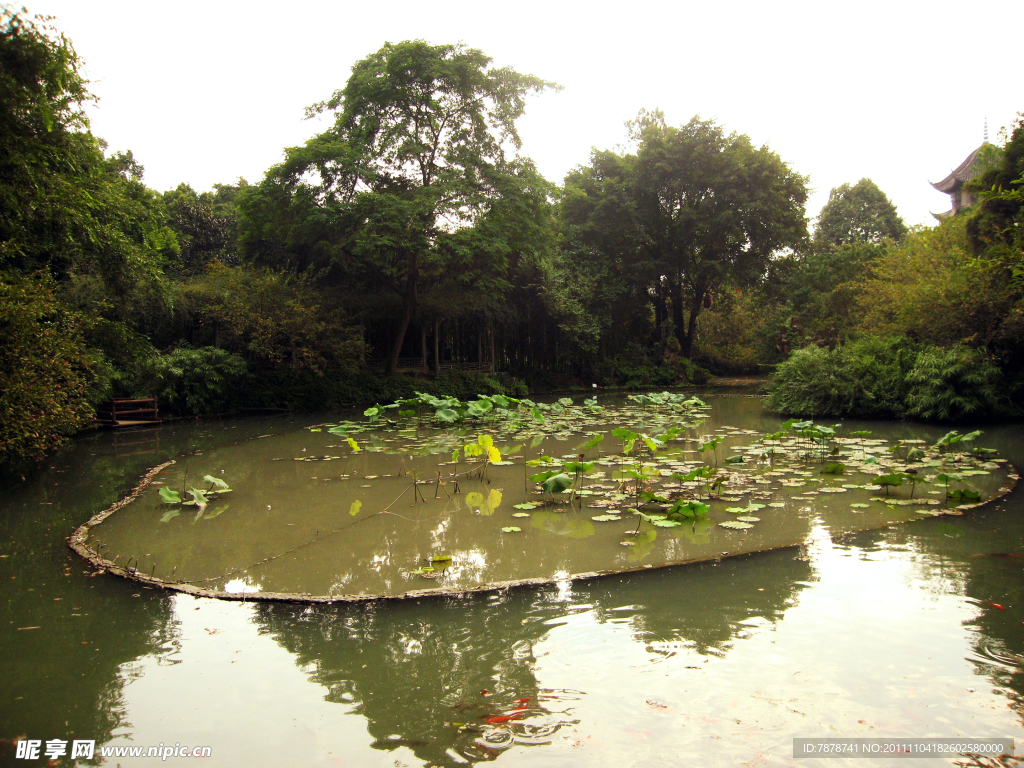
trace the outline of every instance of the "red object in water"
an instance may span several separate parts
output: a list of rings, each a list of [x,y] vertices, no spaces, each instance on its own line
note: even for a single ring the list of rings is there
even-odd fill
[[[997,603],[986,601],[988,605],[1000,610],[1006,610],[1005,606],[1001,605]]]
[[[490,724],[503,723],[515,720],[521,719],[520,715],[528,709],[524,707],[512,711],[506,715],[498,716],[487,719],[486,722]]]
[[[522,704],[528,702],[532,700],[532,697],[524,697],[526,698],[521,698],[516,701],[516,703]]]

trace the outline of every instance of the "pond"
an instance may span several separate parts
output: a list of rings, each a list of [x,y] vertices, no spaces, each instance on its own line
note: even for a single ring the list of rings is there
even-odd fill
[[[686,394],[663,393],[573,404],[571,397],[538,407],[531,402],[441,429],[432,417],[435,409],[388,424],[344,421],[196,451],[148,476],[123,509],[97,517],[73,539],[79,552],[104,569],[203,596],[343,600],[448,593],[624,572],[800,545],[817,524],[835,533],[879,527],[925,515],[960,514],[965,504],[1005,494],[1018,477],[995,452],[976,444],[978,436],[950,432],[938,449],[921,437],[889,441],[870,432],[798,422],[775,432],[761,432],[761,406],[755,398],[719,398],[714,408]]]
[[[822,487],[865,484],[852,467],[836,478],[814,471],[814,486],[777,487],[778,498],[744,514],[724,511],[753,505],[761,487],[709,503],[706,560],[647,570],[704,544],[676,534],[694,527],[641,525],[658,533],[646,554],[622,544],[632,512],[619,521],[593,521],[608,509],[556,504],[512,512],[521,499],[544,500],[527,481],[526,458],[487,469],[503,500],[488,516],[482,505],[434,503],[403,499],[393,510],[414,521],[348,514],[349,496],[375,490],[378,460],[369,432],[352,435],[364,450],[347,457],[337,436],[307,428],[333,419],[317,416],[179,424],[132,434],[99,433],[79,440],[28,481],[6,489],[0,525],[0,581],[3,585],[0,763],[14,755],[10,739],[86,739],[108,748],[167,745],[211,746],[211,765],[453,766],[496,760],[504,764],[791,765],[794,737],[1019,737],[1021,730],[1024,658],[1024,546],[1019,493],[956,516],[921,515],[922,507],[869,501],[878,492],[855,488],[821,494]],[[250,588],[337,595],[451,587],[454,594],[394,601],[318,604],[220,601],[173,593],[97,571],[67,548],[66,539],[82,521],[126,495],[149,468],[199,449],[188,461],[190,473],[223,472],[233,489],[227,509],[210,518],[177,506],[141,497],[93,530],[121,519],[125,543],[149,535],[136,570],[146,571],[173,555],[193,579],[238,561]],[[308,557],[254,571],[250,564],[293,547],[288,524],[328,512],[302,508],[328,483],[355,526],[378,526],[367,542],[421,529],[430,543],[445,520],[469,523],[465,538],[418,545],[375,570],[326,538]],[[752,440],[741,431],[772,432],[780,423],[751,398],[708,396],[712,419],[661,451],[692,451],[708,436],[736,431],[718,450],[719,463]],[[911,424],[846,423],[836,433],[871,430],[869,440],[934,442],[946,431]],[[987,428],[980,442],[1017,466],[1024,464],[1024,432],[1018,424]],[[503,580],[527,554],[532,575],[552,580],[548,584],[475,592],[471,586]],[[532,523],[537,512],[590,522],[595,533],[576,539]],[[576,581],[561,575],[605,569],[608,558],[638,571]],[[454,558],[451,574],[416,574],[440,550]],[[719,527],[725,517],[759,517],[750,530]],[[435,474],[450,453],[407,458],[409,471],[432,456]],[[475,548],[486,553],[476,570],[460,559]],[[243,549],[258,531],[275,549]],[[724,559],[752,543],[779,547]],[[296,461],[303,450],[338,461]],[[624,453],[609,437],[600,458]],[[570,436],[555,458],[571,455],[578,443]],[[160,758],[126,758],[126,764],[155,765]],[[500,440],[504,461],[519,442]],[[183,459],[166,473],[174,487]],[[540,445],[524,449],[532,461],[542,455]],[[970,477],[974,487],[999,475]],[[912,523],[876,527],[908,516]],[[794,521],[785,530],[772,515]],[[909,499],[907,485],[891,491]]]

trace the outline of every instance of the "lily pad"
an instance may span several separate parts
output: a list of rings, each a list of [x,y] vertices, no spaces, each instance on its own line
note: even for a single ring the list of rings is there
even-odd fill
[[[507,533],[516,532],[520,532],[521,528],[517,526],[508,526],[501,529],[502,531]]]

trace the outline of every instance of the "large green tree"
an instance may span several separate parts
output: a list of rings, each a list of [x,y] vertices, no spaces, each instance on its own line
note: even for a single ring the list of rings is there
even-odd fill
[[[898,241],[907,233],[907,228],[893,204],[871,179],[864,178],[853,185],[843,184],[831,190],[828,201],[820,213],[814,235],[815,244],[821,246],[837,246],[854,243],[879,243],[887,239]]]
[[[141,185],[142,168],[128,152],[105,158],[103,142],[90,133],[83,106],[91,97],[78,69],[80,63],[73,46],[41,17],[30,18],[6,5],[0,14],[0,268],[30,271],[47,268],[62,283],[73,277],[87,275],[100,279],[111,294],[124,297],[140,280],[157,278],[160,260],[176,249],[173,234],[166,227],[154,194]]]
[[[382,49],[356,64],[345,88],[308,110],[310,116],[333,113],[334,125],[299,148],[288,149],[284,163],[272,169],[260,186],[243,199],[243,241],[251,254],[270,262],[297,268],[334,265],[349,279],[362,279],[397,296],[401,307],[389,356],[388,371],[394,370],[423,286],[460,267],[459,258],[480,254],[501,254],[523,211],[501,203],[511,195],[537,187],[528,183],[533,169],[506,151],[521,147],[514,121],[524,112],[526,95],[553,85],[509,68],[491,68],[491,60],[478,50],[459,45],[431,45],[421,40],[385,45]]]
[[[777,155],[766,147],[755,147],[747,136],[735,133],[727,134],[718,124],[695,117],[679,129],[666,125],[660,112],[643,113],[631,125],[632,135],[638,142],[634,179],[634,196],[639,234],[638,253],[657,278],[652,291],[667,294],[671,304],[671,316],[683,357],[692,358],[699,313],[711,303],[713,291],[724,287],[756,284],[763,278],[774,255],[799,246],[806,237],[806,179],[789,168]]]
[[[611,356],[638,340],[645,341],[649,331],[649,316],[652,298],[659,328],[666,303],[658,292],[657,272],[641,247],[643,233],[638,220],[635,182],[636,156],[593,149],[589,165],[574,168],[566,177],[560,202],[563,237],[562,262],[566,278],[564,294],[575,299],[583,311],[563,313],[567,319],[577,319],[568,326],[582,348],[589,352],[600,351]]]

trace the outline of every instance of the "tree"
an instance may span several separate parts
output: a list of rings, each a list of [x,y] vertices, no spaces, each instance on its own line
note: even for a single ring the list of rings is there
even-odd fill
[[[193,276],[200,273],[215,261],[227,262],[229,256],[230,240],[229,229],[233,223],[231,218],[218,216],[214,213],[213,207],[194,191],[189,185],[182,183],[174,190],[167,192],[162,196],[170,217],[170,225],[177,237],[180,251],[168,266],[170,271],[180,275]],[[206,192],[207,201],[213,196]]]
[[[93,361],[87,351],[83,336],[86,320],[80,314],[67,310],[54,296],[52,280],[45,274],[36,276],[0,275],[0,433],[0,464],[23,459],[39,459],[63,441],[66,435],[85,426],[94,413],[89,400]]]
[[[909,231],[893,205],[881,190],[869,179],[865,178],[853,185],[843,184],[831,190],[828,201],[820,213],[814,235],[815,244],[821,246],[836,246],[860,242],[879,243],[887,238],[898,242]]]
[[[640,246],[643,236],[638,220],[635,194],[636,156],[593,149],[589,166],[576,167],[566,175],[560,203],[560,211],[564,243],[561,260],[570,277],[564,281],[566,291],[585,311],[564,313],[590,322],[573,322],[573,333],[585,350],[592,353],[600,347],[606,352],[627,348],[630,342],[645,341],[650,331],[650,303],[654,303],[657,328],[661,328],[666,303],[658,291],[651,295],[651,285],[657,286],[657,272]]]
[[[159,259],[176,249],[174,237],[160,219],[155,196],[141,185],[142,168],[128,152],[104,158],[104,142],[91,135],[82,107],[91,97],[78,70],[79,60],[70,42],[50,28],[46,17],[30,19],[6,6],[0,13],[0,175],[0,265],[26,272],[48,269],[61,282],[75,275],[91,275],[101,279],[111,293],[124,297],[140,279],[156,279]]]
[[[393,373],[424,281],[444,274],[451,254],[465,254],[463,231],[480,223],[515,186],[507,181],[522,173],[522,165],[506,156],[506,147],[521,147],[514,121],[523,113],[526,95],[553,85],[509,68],[489,68],[491,60],[480,51],[459,45],[432,46],[421,40],[385,45],[381,50],[356,64],[345,88],[307,111],[310,116],[333,112],[334,125],[299,148],[288,149],[284,163],[271,170],[258,190],[243,199],[243,238],[250,250],[299,267],[331,264],[393,292],[401,301],[401,313],[390,352],[388,370]],[[485,255],[508,234],[479,227],[470,247]],[[285,244],[276,234],[283,228]]]
[[[639,141],[634,186],[638,222],[641,233],[640,249],[656,268],[659,281],[671,300],[674,329],[684,357],[692,359],[697,323],[701,310],[712,301],[712,291],[726,284],[737,286],[756,284],[763,277],[773,256],[783,249],[798,247],[806,237],[806,178],[794,172],[768,147],[755,148],[746,135],[727,134],[716,124],[696,117],[680,128],[668,127],[660,112],[642,113],[631,125],[633,136]]]
[[[985,255],[987,259],[1007,264],[1011,267],[1017,280],[1024,280],[1024,204],[1024,112],[1019,117],[1010,137],[1005,142],[1001,149],[992,153],[990,165],[977,177],[969,182],[966,189],[981,199],[971,214],[967,226],[967,231],[974,253]]]

